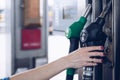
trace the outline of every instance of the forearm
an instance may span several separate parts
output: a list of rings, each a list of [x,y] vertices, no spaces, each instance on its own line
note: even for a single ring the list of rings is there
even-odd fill
[[[55,75],[59,73],[67,68],[68,68],[68,64],[66,60],[64,59],[66,58],[63,58],[59,59],[49,64],[45,65],[44,66],[29,70],[23,73],[18,74],[11,77],[11,80],[47,80],[54,76]]]
[[[96,47],[95,46],[93,47],[79,49],[75,51],[74,51],[70,54],[67,56],[57,60],[53,62],[48,64],[41,67],[40,67],[26,71],[26,72],[15,75],[10,78],[10,80],[47,80],[54,76],[55,75],[59,73],[67,68],[79,68],[85,66],[95,66],[98,64],[96,63],[101,63],[102,61],[102,59],[93,59],[89,57],[93,56],[91,57],[96,56],[104,57],[104,53],[100,52],[92,52],[90,51],[98,50],[102,50],[104,49],[100,46]]]

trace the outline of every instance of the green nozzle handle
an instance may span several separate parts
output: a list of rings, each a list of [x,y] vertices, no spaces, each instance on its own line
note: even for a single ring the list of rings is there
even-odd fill
[[[67,75],[73,75],[75,73],[75,69],[73,68],[68,68],[67,71]]]
[[[80,34],[85,25],[87,21],[87,17],[91,10],[91,5],[88,5],[88,6],[84,15],[85,16],[81,16],[79,20],[76,22],[75,22],[71,25],[70,26],[67,30],[65,34],[68,39],[70,39],[70,47],[69,52],[71,52],[77,49],[78,49],[79,43]],[[66,72],[67,76],[66,74],[66,80],[73,80],[74,72],[75,74],[75,69],[74,68],[71,68],[67,69],[67,74]]]
[[[80,33],[82,30],[87,21],[86,17],[82,16],[79,21],[73,23],[67,30],[65,34],[67,38],[75,37],[78,38],[80,37]]]

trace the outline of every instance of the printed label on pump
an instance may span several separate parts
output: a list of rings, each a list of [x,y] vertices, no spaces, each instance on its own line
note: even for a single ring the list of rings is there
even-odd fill
[[[41,48],[41,30],[39,29],[23,29],[22,32],[22,45],[21,46],[22,50],[26,50],[39,49]]]

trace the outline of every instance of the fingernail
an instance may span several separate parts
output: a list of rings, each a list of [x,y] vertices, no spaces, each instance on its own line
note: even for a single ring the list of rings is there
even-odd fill
[[[101,46],[102,51],[104,48],[104,46]]]
[[[105,53],[103,53],[103,56],[105,56]]]
[[[104,52],[103,55],[103,56],[107,56],[108,54]]]
[[[102,60],[102,63],[104,63],[104,60]]]
[[[102,63],[105,61],[102,59],[101,62]]]

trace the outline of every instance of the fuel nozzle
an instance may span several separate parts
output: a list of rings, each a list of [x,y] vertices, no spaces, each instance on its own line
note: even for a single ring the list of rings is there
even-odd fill
[[[81,16],[79,20],[71,24],[69,28],[67,29],[66,36],[70,41],[70,45],[69,52],[71,52],[79,48],[79,41],[80,35],[79,37],[80,33],[84,27],[85,23],[86,25],[87,19],[87,18],[89,14],[91,11],[91,4],[88,4],[88,7],[87,7],[85,12],[83,16]],[[66,80],[73,80],[75,72],[75,69],[73,68],[68,68],[66,74]]]
[[[112,3],[111,1],[110,1],[103,10],[98,18],[95,18],[97,19],[85,28],[83,29],[80,35],[80,43],[81,47],[94,46],[104,46],[106,39],[107,36],[106,35],[103,31],[103,27],[105,23],[105,18],[108,13],[109,13]],[[102,64],[99,64],[99,65],[95,67],[89,66],[83,68],[83,73],[82,80],[94,80],[92,79],[97,80],[101,80],[102,72],[101,73],[102,69]],[[94,57],[90,57],[93,58],[102,58],[98,56]],[[96,50],[94,52],[102,52],[104,51],[100,51]],[[90,51],[92,52],[94,51]]]
[[[105,38],[103,38],[105,34],[103,33],[102,29],[105,23],[105,18],[106,16],[110,11],[112,4],[112,3],[110,0],[109,2],[103,10],[98,18],[96,18],[96,20],[92,23],[89,25],[84,29],[83,30],[80,35],[80,40],[82,43],[94,41],[100,41],[104,39]]]

